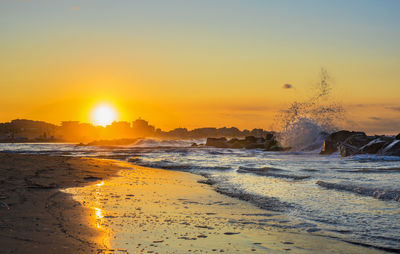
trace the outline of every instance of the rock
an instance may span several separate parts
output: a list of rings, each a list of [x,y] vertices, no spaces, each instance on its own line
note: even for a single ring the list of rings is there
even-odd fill
[[[395,140],[386,146],[380,151],[379,152],[380,155],[395,156],[400,156],[400,140],[398,139]]]
[[[275,139],[274,135],[271,133],[269,133],[267,134],[265,139],[268,140],[270,140]]]
[[[237,140],[236,142],[230,144],[230,147],[233,148],[237,149],[244,148],[246,144],[247,143],[245,143],[242,141]]]
[[[257,142],[257,138],[253,136],[246,136],[245,139],[246,142],[251,143],[256,143]]]
[[[259,144],[261,143],[252,143],[245,146],[246,149],[260,149],[264,148],[264,144],[263,143]]]
[[[371,141],[367,144],[363,146],[359,149],[359,153],[364,154],[375,154],[390,142],[386,141],[388,140],[384,140],[380,138],[377,138]]]
[[[191,147],[198,147],[198,144],[197,143],[193,143],[192,142]]]
[[[360,148],[365,145],[367,144],[374,139],[374,137],[366,136],[365,133],[358,133],[353,135],[352,135],[347,138],[343,143],[348,144],[355,147]]]
[[[227,139],[224,137],[220,138],[207,138],[206,145],[206,146],[210,146],[220,148],[228,148],[229,146],[228,142],[227,144]]]
[[[273,135],[268,137],[267,139],[261,137],[249,136],[245,137],[245,139],[241,139],[233,138],[228,141],[224,138],[208,138],[205,146],[209,146],[221,148],[230,148],[239,149],[243,148],[250,149],[264,149],[268,151],[280,151],[284,150],[278,143]]]
[[[267,150],[270,151],[285,151],[291,149],[289,148],[284,148],[280,146],[277,144],[272,146]]]
[[[228,141],[227,142],[227,143],[232,144],[239,142],[240,140],[236,138],[233,138]]]
[[[274,139],[268,139],[270,140],[266,140],[264,143],[264,147],[266,150],[270,150],[272,147],[277,145],[277,141]]]
[[[343,143],[338,146],[339,154],[343,157],[345,157],[357,154],[359,153],[359,149],[356,147],[352,145],[345,143]]]
[[[331,134],[325,139],[322,150],[321,150],[320,154],[331,154],[337,151],[338,151],[338,146],[340,142],[343,142],[351,136],[356,135],[365,136],[367,135],[363,132],[355,132],[344,130],[340,130],[342,131],[335,132]]]
[[[396,140],[400,140],[400,132],[395,138]]]

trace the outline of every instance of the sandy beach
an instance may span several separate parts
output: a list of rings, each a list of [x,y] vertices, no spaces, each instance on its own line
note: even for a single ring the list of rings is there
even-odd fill
[[[3,253],[192,253],[211,253],[215,252],[238,253],[335,253],[378,253],[378,250],[351,244],[342,241],[285,228],[291,222],[281,214],[260,209],[247,202],[238,200],[215,192],[211,186],[200,183],[204,178],[189,173],[147,168],[110,160],[33,155],[0,154],[0,168],[1,172],[0,187],[0,241]],[[272,220],[275,226],[278,221],[279,227],[271,227]]]
[[[91,221],[89,209],[83,207],[68,195],[59,191],[60,188],[83,186],[91,183],[95,180],[105,179],[115,174],[120,168],[109,161],[103,160],[34,155],[0,154],[0,239],[1,253],[97,253],[98,248],[103,248],[98,239],[101,238],[101,231],[96,230]]]

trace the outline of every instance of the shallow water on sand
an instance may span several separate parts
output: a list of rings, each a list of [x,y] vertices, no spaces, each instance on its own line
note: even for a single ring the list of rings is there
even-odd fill
[[[238,253],[284,253],[288,251],[295,253],[321,253],[322,248],[326,253],[376,253],[376,250],[346,243],[336,240],[309,234],[296,228],[299,222],[295,220],[289,220],[287,216],[281,213],[262,210],[244,201],[218,194],[208,185],[196,183],[201,177],[185,173],[145,168],[133,166],[131,170],[125,170],[120,173],[120,177],[116,177],[91,186],[80,188],[74,188],[65,190],[86,207],[92,208],[95,226],[107,233],[104,244],[109,247],[99,251],[107,254],[111,248],[113,253],[211,253],[215,252]]]
[[[39,153],[72,156],[90,156],[123,160],[131,160],[133,163],[149,167],[186,171],[206,176],[218,191],[236,197],[245,199],[269,211],[283,213],[291,220],[298,221],[296,228],[316,234],[329,235],[347,241],[395,250],[400,250],[400,157],[360,156],[341,158],[337,155],[323,156],[313,153],[283,153],[265,152],[260,150],[201,148],[190,148],[191,141],[169,143],[164,141],[163,143],[151,142],[148,147],[144,141],[138,146],[108,148],[104,147],[77,147],[71,144],[0,144],[0,150],[28,153]],[[276,224],[277,228],[283,226]]]

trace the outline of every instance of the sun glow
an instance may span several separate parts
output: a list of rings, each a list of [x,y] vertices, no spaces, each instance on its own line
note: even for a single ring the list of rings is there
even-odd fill
[[[109,125],[114,121],[116,120],[116,113],[114,109],[111,106],[107,105],[100,105],[95,108],[92,113],[92,120],[95,125],[99,125],[104,126]]]

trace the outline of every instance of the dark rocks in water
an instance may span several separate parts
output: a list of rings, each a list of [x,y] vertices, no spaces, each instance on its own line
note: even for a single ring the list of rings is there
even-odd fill
[[[262,149],[264,148],[264,144],[262,143],[263,144],[255,143],[251,143],[245,146],[246,149]]]
[[[339,153],[342,157],[345,157],[361,153],[361,147],[363,147],[370,143],[375,138],[373,137],[368,136],[364,133],[358,133],[348,137],[345,141],[339,143],[338,147]]]
[[[334,152],[339,151],[339,154],[343,157],[360,154],[376,154],[383,155],[400,156],[400,139],[394,137],[384,136],[368,136],[363,132],[354,132],[343,130],[342,131],[336,132],[329,135],[324,142],[324,146],[320,154],[331,154]]]
[[[378,154],[382,155],[393,156],[400,156],[400,140],[398,139],[396,139],[379,151]]]
[[[343,157],[345,157],[357,154],[359,151],[359,149],[355,146],[345,143],[343,143],[338,146],[339,154]]]
[[[206,146],[210,146],[218,148],[228,148],[230,147],[228,143],[227,144],[227,139],[224,137],[220,138],[207,138],[206,145]]]
[[[359,153],[364,154],[375,154],[379,152],[382,148],[388,144],[388,141],[381,138],[377,138],[371,141],[367,144],[363,146],[359,149]]]
[[[241,141],[237,138],[233,138],[228,141],[227,142],[227,143],[232,144],[237,143],[235,142],[239,142]]]
[[[282,151],[287,149],[281,147],[273,133],[268,133],[264,139],[264,137],[248,136],[243,139],[233,138],[229,140],[225,138],[207,138],[206,146],[210,146],[220,148],[224,148],[243,149],[241,148],[250,149],[264,149],[268,151]]]
[[[356,147],[361,147],[367,144],[374,139],[376,138],[369,136],[368,136],[364,133],[358,133],[348,137],[343,143],[346,144]]]
[[[266,136],[265,140],[267,141],[270,140],[274,139],[274,134],[270,133],[269,132]]]
[[[272,150],[276,145],[277,147],[277,141],[273,138],[269,139],[267,139],[264,143],[264,148],[267,150]]]
[[[342,142],[343,142],[351,136],[356,135],[362,136],[366,136],[367,135],[363,132],[356,132],[344,130],[340,130],[342,131],[335,132],[331,134],[325,139],[322,150],[321,150],[320,154],[331,154],[338,151],[338,145]]]
[[[256,143],[257,142],[257,138],[254,136],[246,136],[245,139],[246,142],[251,143]]]

